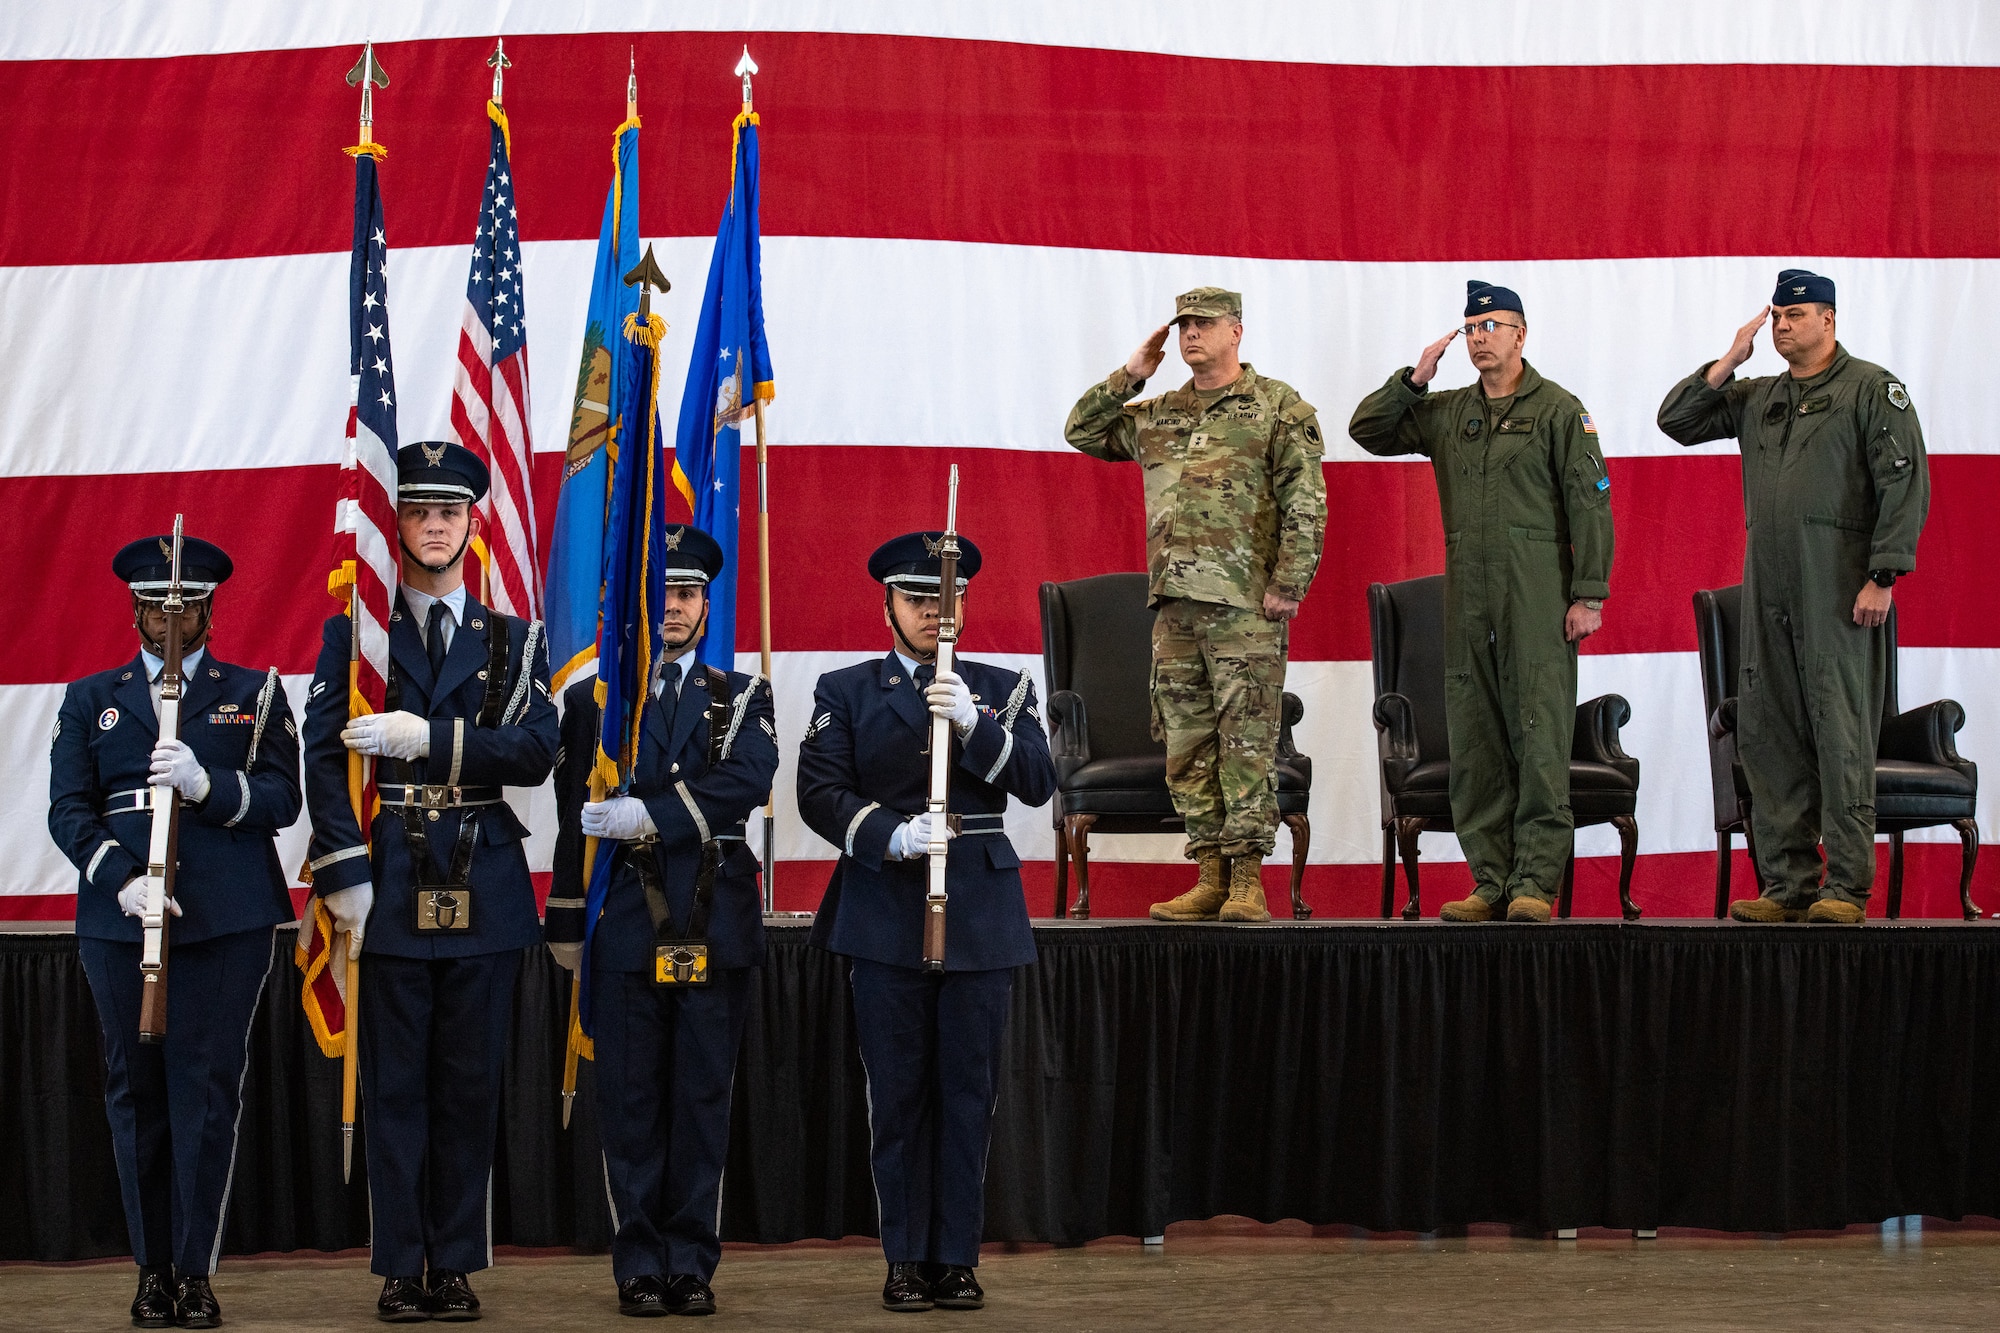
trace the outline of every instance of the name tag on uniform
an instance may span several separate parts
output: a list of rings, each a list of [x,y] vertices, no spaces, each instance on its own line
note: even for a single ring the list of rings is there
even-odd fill
[[[1501,421],[1495,429],[1497,434],[1512,434],[1531,433],[1535,425],[1535,417],[1510,417]]]
[[[706,985],[709,981],[708,945],[703,940],[678,940],[656,945],[655,985],[685,987]]]
[[[1803,400],[1799,405],[1798,412],[1801,416],[1820,412],[1826,410],[1831,404],[1831,395],[1822,395]]]

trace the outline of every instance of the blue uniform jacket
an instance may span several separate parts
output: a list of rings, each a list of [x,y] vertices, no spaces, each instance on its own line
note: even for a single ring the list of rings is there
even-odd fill
[[[300,814],[299,747],[296,729],[275,668],[266,673],[224,663],[205,653],[189,674],[182,699],[180,735],[207,769],[212,788],[204,802],[183,806],[179,834],[179,870],[174,896],[184,915],[170,919],[169,940],[188,943],[287,922],[295,916],[273,839]],[[115,896],[128,880],[145,872],[151,827],[150,811],[121,800],[116,813],[103,813],[118,793],[145,789],[159,730],[143,655],[127,664],[74,682],[66,691],[52,740],[49,828],[56,843],[80,870],[76,930],[80,937],[137,943],[142,935],[139,919],[121,914]]]
[[[798,801],[807,826],[842,850],[813,928],[811,942],[841,954],[911,968],[921,967],[923,904],[927,889],[927,862],[885,860],[891,833],[908,818],[924,810],[928,799],[930,712],[897,656],[892,652],[883,659],[824,674],[817,684],[811,721],[798,760]],[[947,866],[947,970],[972,972],[1032,963],[1036,957],[1015,850],[998,824],[1010,794],[1032,807],[1046,802],[1057,781],[1029,676],[958,658],[955,667],[973,695],[980,716],[968,740],[952,739],[954,759],[948,808],[956,814],[993,816],[951,842]]]
[[[466,957],[529,947],[540,942],[540,925],[522,841],[528,830],[504,802],[467,809],[443,809],[435,821],[425,819],[435,878],[447,872],[464,816],[476,812],[479,824],[469,871],[473,915],[471,930],[420,934],[415,929],[414,882],[400,809],[384,806],[369,831],[373,854],[363,842],[347,793],[347,750],[339,737],[348,719],[349,619],[340,613],[325,621],[323,645],[305,712],[305,784],[314,827],[309,854],[315,889],[324,894],[372,879],[375,895],[363,952],[417,958]],[[430,757],[407,764],[413,784],[538,787],[551,771],[558,740],[557,714],[549,696],[547,644],[540,625],[510,617],[505,704],[497,725],[484,729],[475,724],[487,690],[492,612],[468,596],[438,681],[433,681],[421,636],[399,593],[391,616],[390,649],[402,710],[430,720]],[[376,781],[394,784],[402,764],[377,760]]]
[[[592,968],[651,973],[654,963],[654,931],[632,855],[651,854],[657,859],[676,932],[687,930],[704,834],[735,834],[736,840],[723,841],[707,931],[712,968],[759,966],[765,957],[762,903],[756,880],[759,864],[740,837],[747,817],[766,802],[779,763],[771,688],[763,678],[728,672],[730,719],[719,764],[709,766],[708,694],[693,679],[692,667],[669,735],[660,702],[648,701],[630,794],[643,800],[660,834],[647,848],[599,842],[598,855],[617,855],[610,889],[592,936]],[[585,939],[584,839],[579,828],[599,732],[594,680],[584,680],[564,692],[563,743],[557,764],[558,834],[546,928],[550,942],[576,942]]]

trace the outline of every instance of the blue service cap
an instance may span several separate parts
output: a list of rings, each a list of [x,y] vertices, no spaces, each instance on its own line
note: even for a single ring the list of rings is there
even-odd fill
[[[132,541],[117,552],[111,566],[116,577],[129,585],[133,593],[145,601],[162,601],[171,582],[173,538],[169,534]],[[182,545],[182,594],[191,600],[207,597],[233,573],[233,563],[228,555],[212,543],[184,534]]]
[[[1496,311],[1511,311],[1522,314],[1525,320],[1525,312],[1521,299],[1516,292],[1509,288],[1493,285],[1480,280],[1469,280],[1467,284],[1467,299],[1464,315],[1468,317],[1490,314]]]
[[[905,533],[882,544],[869,558],[868,571],[871,577],[887,585],[901,588],[914,595],[934,595],[939,591],[942,575],[942,561],[938,549],[944,535],[941,531]],[[956,584],[961,591],[979,570],[982,558],[978,546],[961,534],[956,538],[959,549]]]
[[[1814,302],[1835,306],[1835,284],[1831,279],[1802,269],[1788,269],[1780,272],[1771,302],[1773,306],[1781,307]]]
[[[490,483],[489,469],[472,451],[455,442],[423,440],[398,449],[399,502],[475,503],[486,494]]]
[[[661,561],[664,583],[706,585],[720,574],[725,564],[725,555],[718,543],[705,531],[688,525],[670,524],[665,527],[665,550]]]

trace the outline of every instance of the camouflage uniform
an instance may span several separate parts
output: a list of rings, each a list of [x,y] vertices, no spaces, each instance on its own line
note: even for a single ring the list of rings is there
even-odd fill
[[[1168,785],[1186,824],[1190,860],[1209,852],[1260,859],[1273,849],[1277,821],[1275,771],[1287,637],[1285,624],[1262,616],[1265,591],[1302,601],[1321,557],[1326,517],[1323,444],[1314,409],[1288,385],[1259,375],[1246,363],[1236,381],[1220,390],[1198,393],[1191,383],[1155,398],[1131,402],[1144,386],[1120,367],[1082,396],[1067,420],[1064,437],[1079,451],[1107,461],[1137,461],[1143,469],[1148,525],[1149,598],[1156,611],[1152,701],[1154,735],[1168,747]],[[1240,315],[1240,298],[1209,287],[1180,297],[1176,316]]]

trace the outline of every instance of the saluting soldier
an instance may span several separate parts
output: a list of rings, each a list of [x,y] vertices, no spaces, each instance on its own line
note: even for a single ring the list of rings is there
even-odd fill
[[[600,736],[594,678],[566,690],[556,779],[559,827],[545,933],[557,962],[581,973],[586,1030],[594,1037],[595,1092],[614,1227],[612,1258],[622,1315],[703,1315],[716,1311],[711,1282],[722,1251],[718,1231],[734,1072],[755,975],[766,954],[757,861],[746,845],[744,822],[767,798],[779,763],[771,688],[764,678],[700,665],[693,654],[707,623],[709,583],[723,572],[724,552],[708,533],[672,524],[665,529],[664,599],[657,629],[661,660],[641,716],[637,761],[627,793],[593,803],[587,790]],[[583,865],[585,837],[598,838],[596,856],[613,858],[607,892],[591,902]]]
[[[1277,824],[1276,763],[1290,622],[1306,595],[1322,553],[1326,520],[1323,442],[1314,407],[1291,388],[1240,361],[1242,303],[1239,293],[1204,286],[1179,296],[1171,323],[1156,330],[1123,365],[1081,397],[1064,426],[1067,442],[1083,453],[1109,461],[1137,461],[1144,476],[1150,601],[1154,607],[1152,729],[1167,748],[1167,783],[1186,830],[1186,856],[1200,867],[1195,887],[1150,909],[1152,918],[1167,921],[1268,921],[1260,867],[1274,847]],[[1134,402],[1161,364],[1170,327],[1193,378],[1179,389]]]
[[[377,1314],[387,1322],[477,1319],[480,1306],[466,1275],[490,1265],[490,1173],[496,1141],[502,1067],[522,950],[541,942],[541,928],[522,842],[528,831],[503,799],[502,786],[537,787],[551,771],[558,740],[543,627],[481,606],[464,588],[462,562],[469,536],[469,509],[488,489],[486,465],[457,443],[423,442],[399,450],[398,527],[403,573],[389,621],[390,677],[385,711],[349,720],[348,681],[351,626],[344,613],[328,618],[306,717],[306,783],[313,823],[310,870],[340,930],[353,930],[363,949],[358,1027],[372,1233],[371,1271],[384,1278]],[[381,807],[365,842],[349,801],[348,751],[374,758]]]
[[[209,1281],[217,1267],[234,1161],[249,1029],[272,962],[274,928],[295,916],[273,840],[300,813],[299,739],[276,666],[262,672],[221,662],[210,650],[215,590],[233,571],[227,554],[192,536],[183,540],[182,681],[179,740],[158,737],[173,539],[149,536],[118,551],[112,570],[130,589],[140,651],[130,662],[71,684],[61,706],[51,747],[50,834],[79,870],[76,928],[80,957],[99,1013],[106,1064],[105,1096],[130,1243],[140,1272],[131,1318],[140,1327],[214,1327],[221,1315]],[[140,1043],[141,929],[154,787],[172,787],[182,806],[174,897],[167,902],[171,966],[164,1042]]]
[[[1002,827],[1008,797],[1036,807],[1051,797],[1056,780],[1030,676],[955,656],[953,672],[936,672],[942,566],[935,549],[943,533],[908,533],[878,547],[868,562],[869,575],[884,584],[884,617],[893,639],[887,656],[822,675],[798,763],[798,800],[806,824],[841,851],[811,933],[812,943],[847,957],[860,1051],[869,1089],[872,1166],[888,1273],[882,1300],[888,1310],[978,1309],[984,1293],[974,1274],[983,1235],[985,1169],[1000,1054],[1015,969],[1037,958],[1014,849]],[[948,811],[962,818],[948,845],[946,954],[942,974],[922,971],[928,847],[935,831],[928,809],[932,715],[950,718],[953,736]],[[978,547],[961,535],[958,575],[962,621],[965,586],[982,565]]]
[[[1454,825],[1474,880],[1474,894],[1441,909],[1446,920],[1546,922],[1574,843],[1568,775],[1574,728],[1578,643],[1601,627],[1613,549],[1610,485],[1593,421],[1577,397],[1541,376],[1522,356],[1527,330],[1523,302],[1512,289],[1468,281],[1465,323],[1425,348],[1415,367],[1402,368],[1355,409],[1349,435],[1377,455],[1423,454],[1433,461],[1445,532],[1445,700],[1450,756],[1449,792]],[[1445,349],[1462,333],[1479,377],[1472,385],[1434,394],[1428,389]]]
[[[1746,518],[1737,727],[1762,893],[1730,906],[1736,921],[1860,923],[1864,918],[1875,871],[1875,764],[1889,651],[1885,627],[1897,578],[1912,572],[1930,493],[1925,443],[1907,388],[1890,370],[1852,357],[1836,339],[1835,283],[1808,270],[1781,271],[1770,304],[1738,330],[1729,351],[1673,386],[1658,412],[1659,429],[1685,446],[1733,436],[1740,444]],[[1773,347],[1788,364],[1787,374],[1735,380],[1768,316]]]

